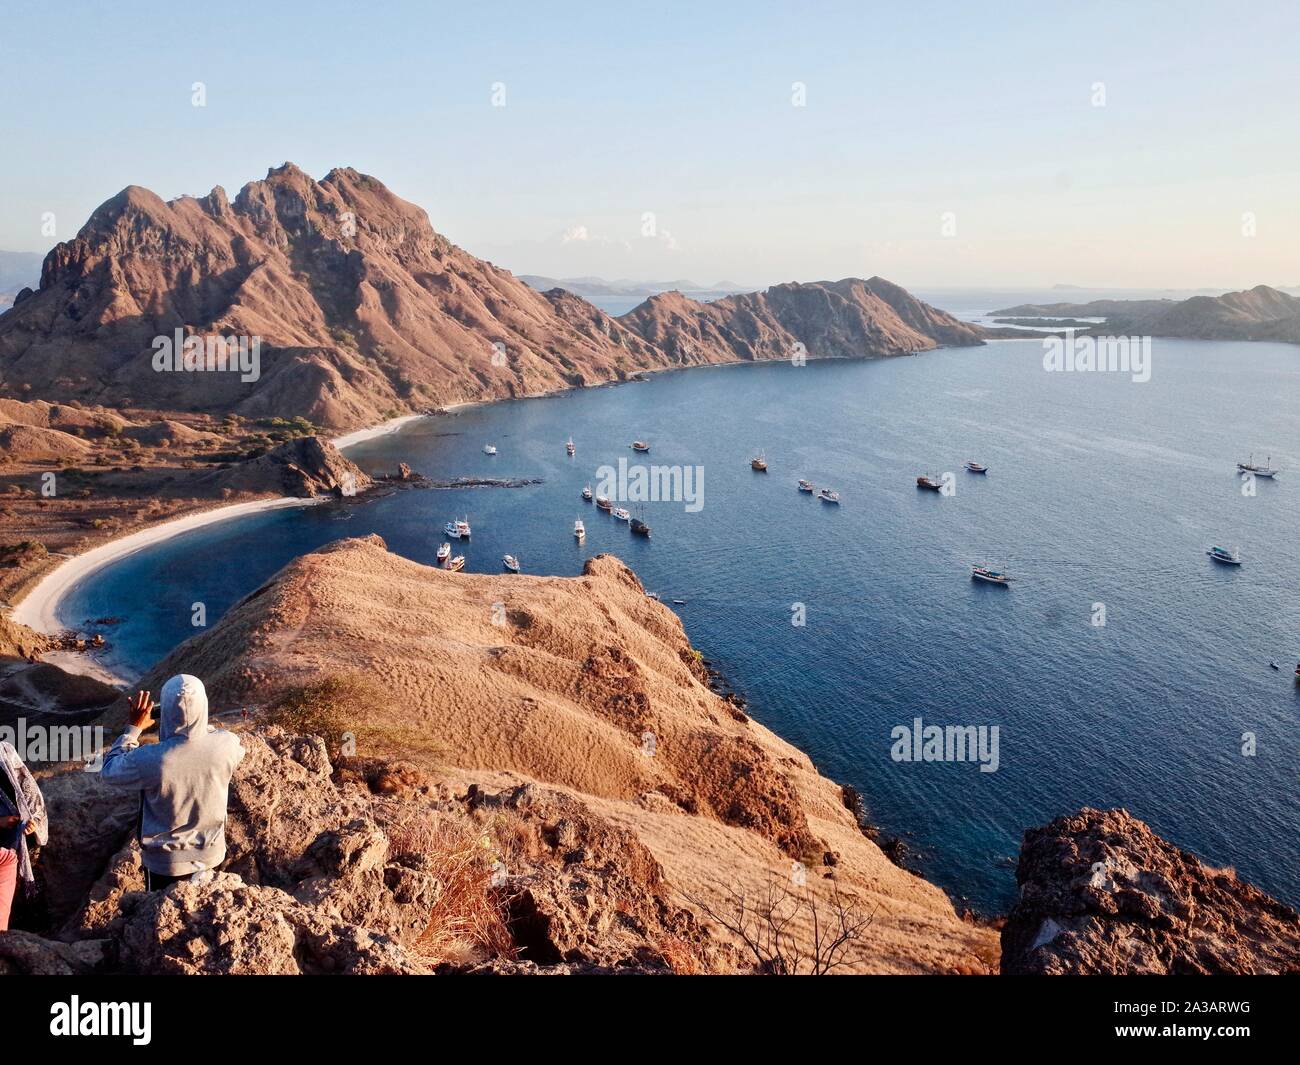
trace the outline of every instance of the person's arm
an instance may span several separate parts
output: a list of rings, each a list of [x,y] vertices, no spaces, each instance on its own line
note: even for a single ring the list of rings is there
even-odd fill
[[[153,723],[151,712],[153,705],[150,694],[142,691],[138,693],[132,705],[128,729],[118,737],[105,755],[99,775],[102,781],[124,788],[140,788],[144,781],[138,759],[132,759],[131,755],[139,746],[140,734]]]
[[[37,844],[43,846],[48,842],[48,824],[46,807],[39,785],[26,765],[20,762],[15,768],[14,777],[22,798],[22,803],[28,814],[26,833],[35,836]]]

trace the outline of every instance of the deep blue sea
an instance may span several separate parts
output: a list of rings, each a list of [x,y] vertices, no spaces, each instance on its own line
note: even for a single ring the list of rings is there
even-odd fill
[[[680,613],[693,641],[749,701],[752,715],[809,753],[824,774],[861,790],[873,821],[908,840],[921,871],[977,910],[1005,912],[1014,897],[1014,860],[1023,830],[1084,805],[1126,807],[1166,837],[1295,905],[1300,903],[1300,688],[1292,678],[1300,650],[1300,348],[1283,345],[1154,340],[1152,380],[1140,384],[1123,375],[1045,373],[1040,343],[1024,340],[881,361],[749,365],[658,374],[651,381],[464,410],[355,447],[348,455],[369,471],[391,471],[400,459],[434,479],[471,475],[544,479],[533,488],[398,492],[370,502],[276,511],[209,526],[122,560],[88,579],[65,603],[66,621],[123,615],[112,633],[114,661],[138,672],[191,634],[191,603],[207,603],[209,624],[293,557],[336,538],[377,532],[400,554],[432,564],[445,519],[468,514],[475,536],[464,548],[470,571],[498,571],[508,550],[532,573],[578,574],[586,556],[613,551]],[[653,442],[647,462],[703,466],[704,507],[695,514],[670,501],[643,508],[654,535],[646,542],[578,497],[599,466],[626,457],[634,437]],[[975,763],[893,762],[890,731],[920,716],[926,724],[999,726],[999,769],[983,774]],[[1252,451],[1285,471],[1245,496],[1233,465]],[[986,561],[1018,578],[1011,590],[972,583],[968,568]],[[844,503],[833,508],[795,490],[799,476],[840,490]],[[954,473],[953,496],[918,491],[916,475]],[[1219,567],[1204,553],[1213,543],[1240,547],[1245,566]],[[962,472],[967,457],[991,467],[985,478]],[[761,448],[771,472],[753,473],[748,459]],[[584,547],[570,535],[577,516],[589,527]],[[1255,734],[1255,756],[1241,753],[1246,732]],[[805,604],[806,625],[791,624],[797,603]]]

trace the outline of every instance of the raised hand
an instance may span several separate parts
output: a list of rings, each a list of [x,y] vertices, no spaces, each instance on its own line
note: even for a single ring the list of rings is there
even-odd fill
[[[143,731],[150,727],[154,723],[151,714],[154,705],[150,694],[145,691],[139,691],[132,704],[129,721],[130,725]]]

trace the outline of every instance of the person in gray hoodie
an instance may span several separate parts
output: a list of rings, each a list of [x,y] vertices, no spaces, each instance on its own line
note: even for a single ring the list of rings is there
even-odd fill
[[[153,698],[146,692],[139,692],[132,706],[129,727],[104,756],[99,779],[112,786],[141,791],[140,838],[147,890],[159,890],[201,872],[215,869],[226,857],[225,831],[229,781],[245,752],[237,736],[208,724],[208,703],[205,688],[197,677],[182,674],[171,678],[162,686],[160,741],[153,745],[139,746],[140,734],[152,724]]]

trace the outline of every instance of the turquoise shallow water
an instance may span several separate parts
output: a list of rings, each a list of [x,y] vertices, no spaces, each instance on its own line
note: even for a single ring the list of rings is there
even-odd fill
[[[122,560],[83,582],[63,605],[67,621],[122,615],[112,634],[116,662],[142,670],[191,634],[191,603],[206,602],[210,622],[296,555],[341,536],[379,532],[395,552],[432,564],[444,520],[467,513],[474,527],[467,569],[498,572],[503,552],[516,553],[528,573],[574,574],[591,554],[612,550],[679,611],[693,640],[750,701],[753,715],[810,754],[824,773],[859,788],[875,821],[908,840],[924,873],[981,910],[1004,911],[1014,896],[1013,863],[1023,829],[1080,806],[1124,805],[1170,839],[1300,905],[1299,690],[1290,675],[1300,657],[1300,430],[1300,349],[1283,345],[1156,341],[1152,380],[1136,385],[1123,375],[1045,374],[1037,342],[1005,342],[896,360],[726,367],[660,375],[648,382],[465,410],[358,446],[348,454],[368,470],[391,470],[400,459],[433,478],[476,475],[543,479],[532,488],[400,492],[371,502],[270,512],[197,530]],[[636,436],[653,441],[649,462],[704,467],[704,507],[696,514],[668,501],[644,507],[655,534],[646,542],[578,498],[601,464],[636,458],[626,445]],[[998,725],[1000,766],[991,774],[970,763],[901,763],[890,759],[891,730],[920,716],[926,724]],[[1233,464],[1252,450],[1289,471],[1244,497]],[[1019,577],[1011,591],[970,582],[969,565],[988,561]],[[835,509],[795,491],[799,476],[839,489],[844,504]],[[957,491],[950,498],[916,490],[915,475],[953,472]],[[1246,566],[1217,567],[1203,553],[1212,544],[1240,545]],[[967,457],[990,465],[987,478],[962,472]],[[747,466],[759,448],[771,464],[765,476]],[[583,548],[570,535],[579,515],[590,530]],[[1242,733],[1255,733],[1257,755],[1242,756]],[[794,603],[805,605],[806,625],[791,625]],[[1106,626],[1092,625],[1096,603],[1106,604]],[[572,434],[579,453],[569,460],[562,444]]]

